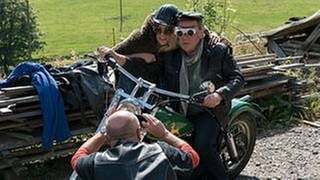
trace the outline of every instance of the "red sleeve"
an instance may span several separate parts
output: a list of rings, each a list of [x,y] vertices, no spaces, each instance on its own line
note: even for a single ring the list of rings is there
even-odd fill
[[[73,170],[75,170],[78,160],[83,157],[87,156],[91,153],[85,148],[80,147],[73,156],[71,160],[71,165]]]
[[[186,144],[183,144],[178,148],[184,151],[185,152],[186,152],[191,155],[193,168],[197,167],[199,165],[200,159],[199,155],[198,154],[189,144],[185,143]]]

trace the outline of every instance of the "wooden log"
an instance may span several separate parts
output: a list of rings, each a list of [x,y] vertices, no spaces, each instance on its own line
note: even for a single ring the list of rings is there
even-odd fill
[[[0,122],[11,120],[23,118],[32,117],[42,115],[42,111],[40,110],[35,110],[33,111],[25,112],[13,114],[8,116],[0,116]]]
[[[255,53],[251,53],[247,54],[244,54],[238,55],[234,57],[236,60],[245,58],[253,56],[257,56],[259,54]]]
[[[243,92],[239,93],[239,96],[242,96],[246,94],[250,94],[253,98],[254,99],[258,99],[263,97],[272,96],[276,94],[280,95],[281,94],[288,92],[288,87],[287,89],[286,85],[281,85],[279,86],[263,89],[253,91]]]
[[[320,128],[320,124],[318,123],[313,122],[305,120],[301,120],[302,123],[315,127]]]
[[[320,63],[316,63],[318,64],[305,64],[305,67],[311,68],[314,67],[320,67]]]
[[[247,73],[257,72],[261,71],[272,70],[272,67],[276,66],[272,64],[268,64],[268,65],[261,66],[249,68],[244,68],[240,69],[242,73],[246,74]]]
[[[315,56],[320,57],[320,52],[308,52],[308,55],[311,56]]]
[[[303,63],[295,63],[293,64],[281,65],[273,67],[274,70],[283,70],[285,71],[289,69],[301,68],[305,66],[305,64]]]
[[[303,57],[304,56],[287,56],[289,57],[277,58],[276,57],[275,62],[288,61],[292,62],[293,61],[298,61],[296,60],[300,61]]]
[[[276,58],[276,54],[264,54],[266,55],[261,55],[245,56],[236,56],[235,59],[237,62],[244,61],[254,60],[256,59],[271,58],[271,57]]]
[[[26,85],[28,86],[17,86],[11,87],[1,88],[1,92],[2,91],[5,93],[19,93],[24,92],[22,93],[29,91],[35,91],[34,87],[30,85]]]
[[[270,74],[275,70],[270,69],[266,69],[264,70],[251,72],[249,73],[243,73],[243,75],[245,78],[249,77],[260,76],[268,74]]]
[[[275,53],[275,55],[276,53],[278,57],[284,57],[288,56],[286,54],[282,49],[273,39],[269,38],[268,41],[268,49]]]
[[[247,86],[246,88],[246,86],[240,91],[250,92],[254,92],[254,91],[267,89],[278,86],[285,84],[287,84],[289,80],[287,79],[282,79],[278,80],[274,80],[270,81],[262,82],[256,85]]]
[[[302,47],[299,52],[299,55],[302,55],[306,53],[315,42],[319,39],[320,35],[320,22],[313,30],[311,34],[308,37],[303,43]]]
[[[262,58],[245,61],[236,62],[238,63],[236,64],[240,67],[243,67],[249,65],[265,64],[270,62],[274,62],[275,60],[275,58],[273,57],[269,57],[265,58]]]
[[[253,81],[265,79],[272,77],[272,75],[270,74],[265,74],[267,75],[262,75],[252,76],[244,77],[245,81],[249,82],[247,81]]]
[[[28,96],[17,98],[10,99],[6,100],[0,100],[0,107],[9,106],[7,105],[13,104],[26,103],[39,101],[39,99],[38,95],[31,95],[33,96]]]
[[[303,45],[303,41],[293,40],[288,40],[281,44],[282,47],[286,47],[296,49],[301,49]],[[320,51],[320,44],[315,43],[311,45],[309,50],[312,51]]]

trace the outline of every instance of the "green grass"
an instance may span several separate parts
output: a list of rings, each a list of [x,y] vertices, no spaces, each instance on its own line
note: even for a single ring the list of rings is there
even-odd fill
[[[45,33],[44,40],[47,44],[43,51],[36,55],[50,57],[57,56],[66,56],[70,55],[72,51],[82,54],[94,51],[100,45],[112,46],[114,44],[113,39],[113,29],[114,31],[115,41],[118,42],[121,37],[126,37],[132,30],[140,27],[147,15],[162,4],[169,2],[175,4],[182,9],[184,9],[187,1],[183,0],[163,1],[165,0],[134,0],[136,1],[123,0],[123,14],[124,20],[122,33],[120,32],[119,11],[119,1],[115,0],[97,0],[93,1],[79,0],[29,0],[37,14],[41,30]],[[284,0],[280,1],[272,0],[268,1],[262,0],[232,0],[233,8],[236,9],[234,25],[245,32],[255,32],[268,30],[284,23],[289,17],[296,16],[308,16],[312,14],[320,8],[320,1],[312,0]],[[227,36],[234,37],[237,32],[231,28],[228,32]]]

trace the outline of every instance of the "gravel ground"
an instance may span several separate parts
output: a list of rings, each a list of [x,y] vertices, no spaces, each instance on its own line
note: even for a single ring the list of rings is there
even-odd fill
[[[246,167],[242,172],[240,177],[236,179],[320,179],[320,128],[313,127],[302,124],[292,128],[282,129],[275,129],[269,130],[258,135],[255,148],[252,156]],[[320,124],[319,120],[317,124]]]
[[[280,129],[273,129],[259,133],[253,154],[249,162],[237,180],[277,179],[320,179],[320,129],[302,124],[292,128]],[[35,167],[31,168],[29,172],[23,177],[29,177],[22,179],[43,180],[41,179],[56,180],[58,179],[67,180],[71,173],[69,165],[70,158],[66,158],[55,162],[50,162],[43,166]],[[39,173],[36,169],[41,170]]]

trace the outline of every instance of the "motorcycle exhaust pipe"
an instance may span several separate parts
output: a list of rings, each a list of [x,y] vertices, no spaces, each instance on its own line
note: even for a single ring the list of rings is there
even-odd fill
[[[230,154],[230,157],[235,160],[238,160],[239,156],[237,151],[234,139],[232,134],[228,132],[226,135],[227,137],[226,136],[227,143],[227,147]]]

